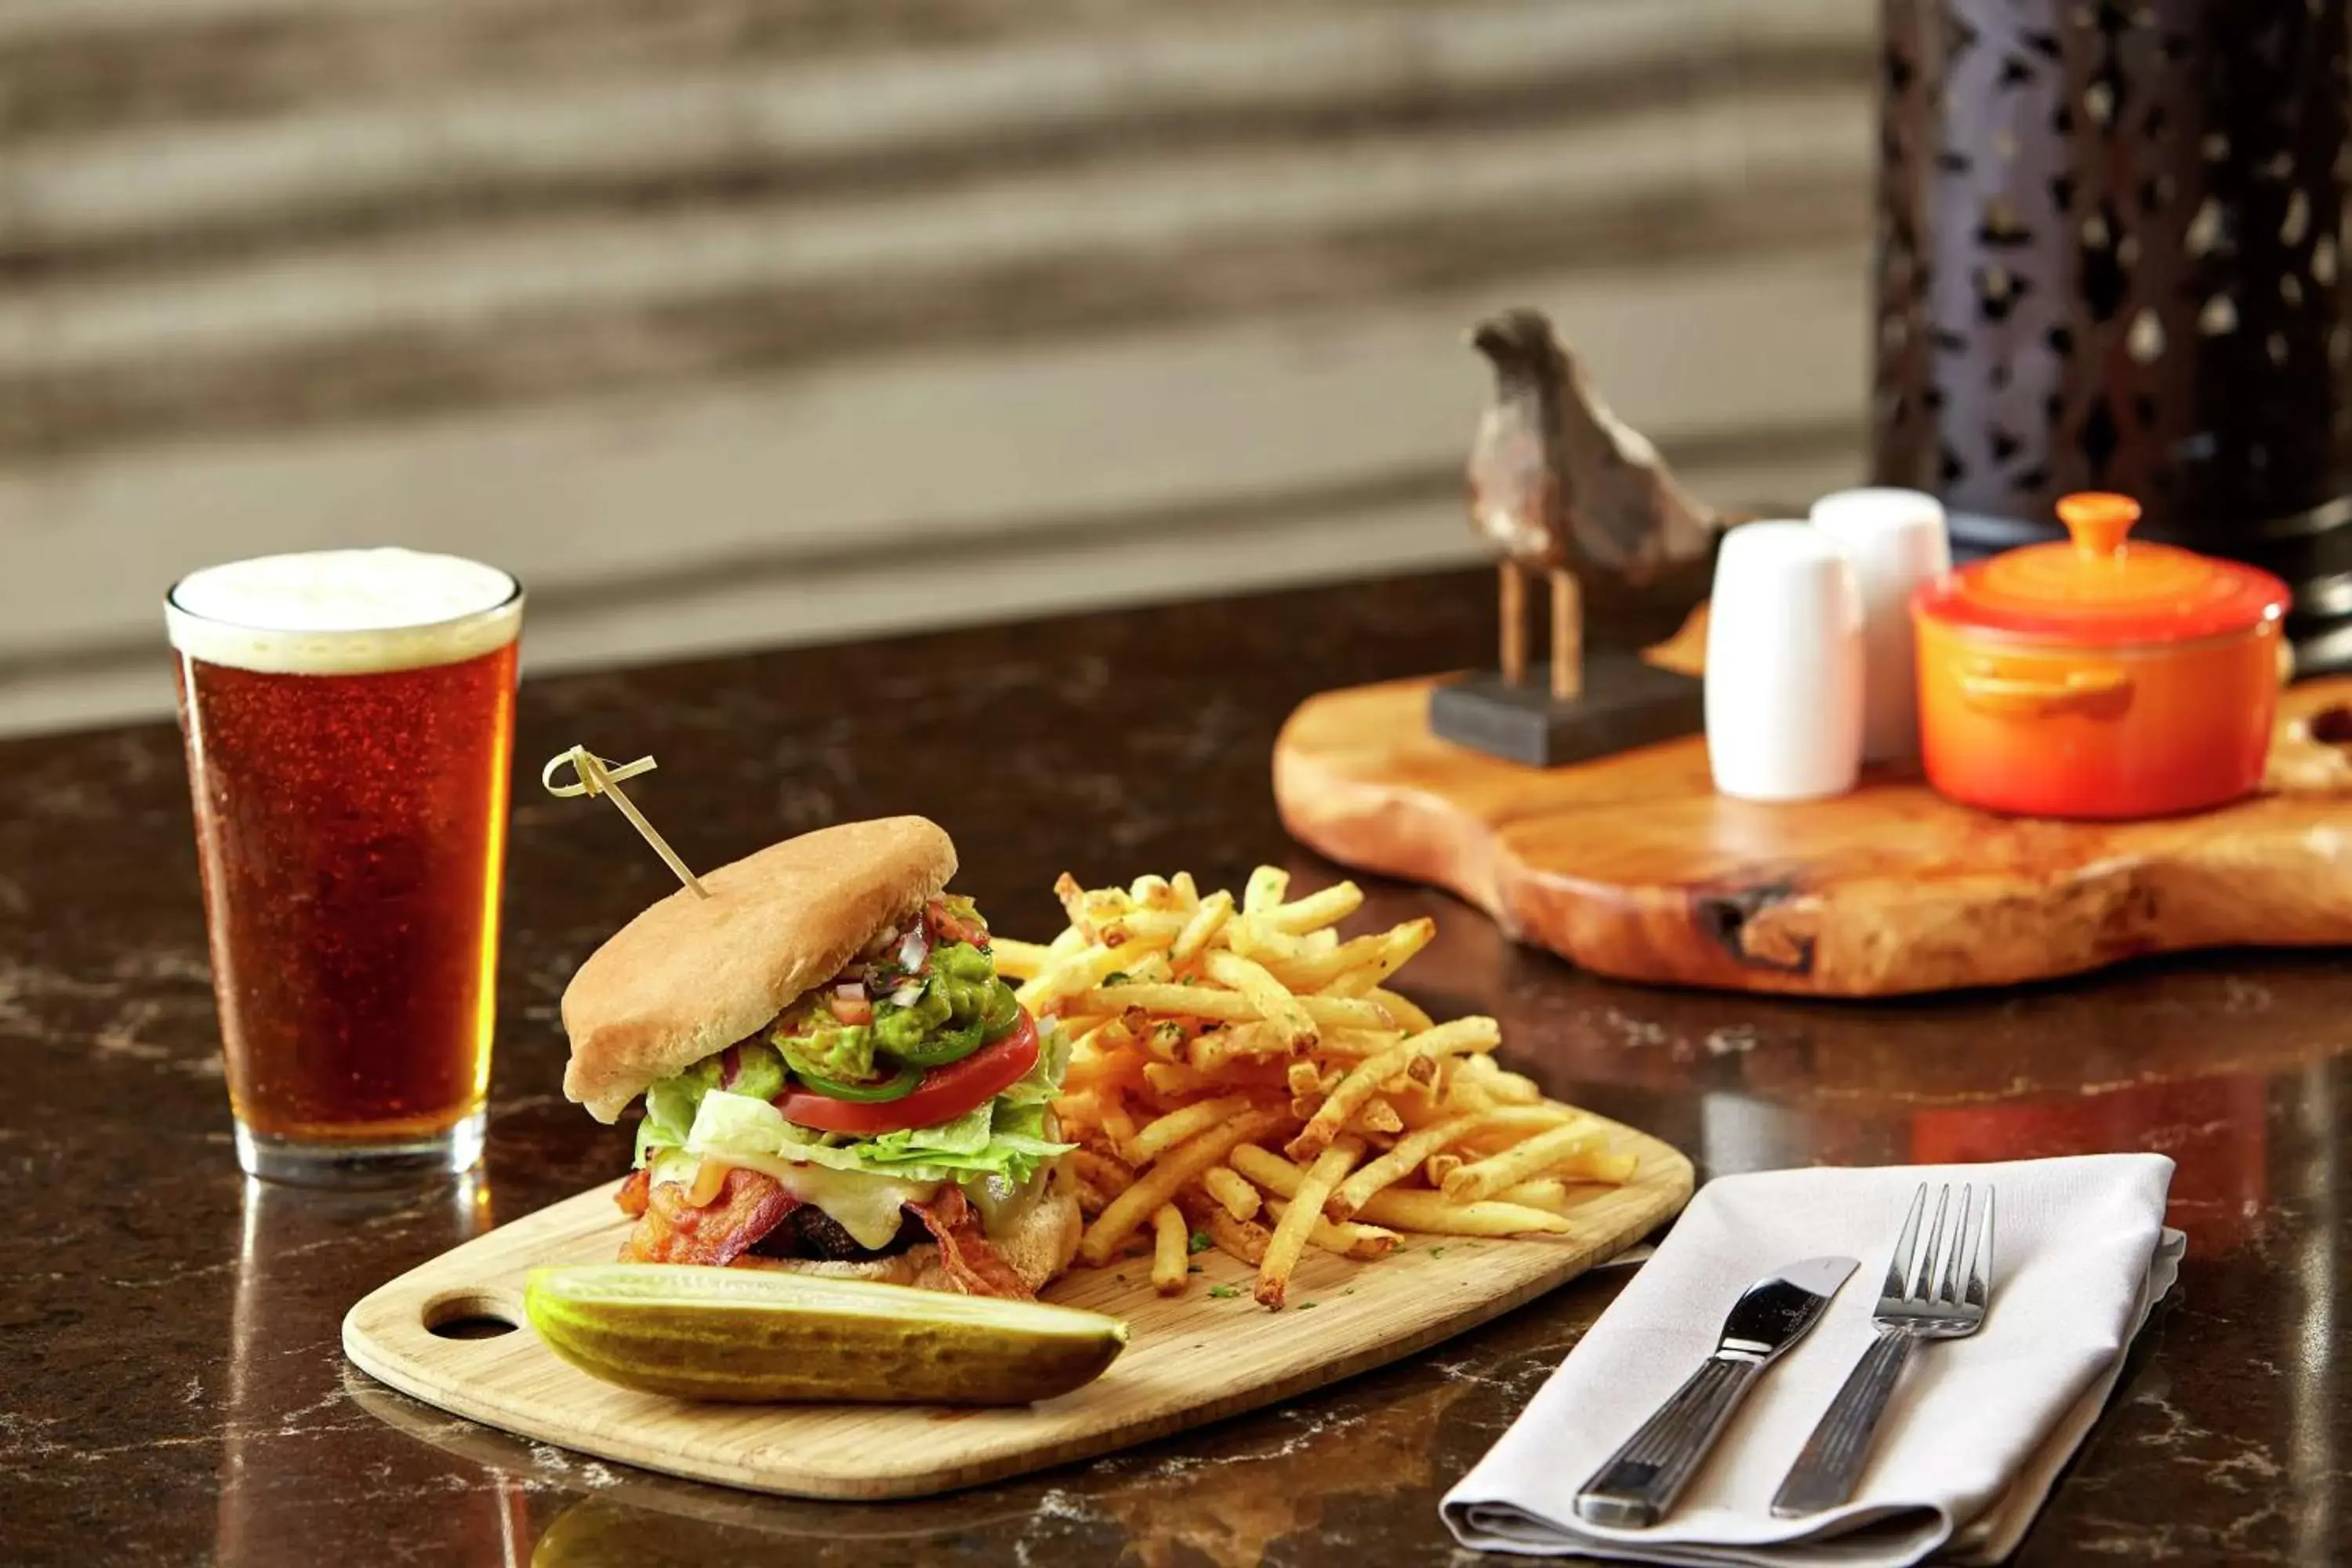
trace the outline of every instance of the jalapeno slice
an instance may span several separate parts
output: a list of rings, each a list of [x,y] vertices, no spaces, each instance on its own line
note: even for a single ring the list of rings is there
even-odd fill
[[[909,1066],[889,1078],[877,1082],[864,1083],[840,1080],[796,1070],[793,1076],[810,1091],[834,1099],[859,1102],[878,1102],[901,1099],[911,1093],[920,1083],[924,1075],[919,1068]]]
[[[941,1030],[911,1049],[881,1048],[895,1058],[913,1068],[927,1069],[947,1065],[968,1058],[985,1042],[985,1020],[977,1019],[962,1028]]]
[[[986,1043],[992,1043],[1013,1033],[1021,1024],[1021,1007],[1013,988],[999,980],[995,984],[991,1005],[982,1017],[983,1038]]]

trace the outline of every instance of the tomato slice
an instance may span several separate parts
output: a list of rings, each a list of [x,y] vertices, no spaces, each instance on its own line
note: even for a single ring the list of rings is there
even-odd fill
[[[788,1121],[818,1130],[863,1136],[940,1123],[961,1116],[1000,1093],[1029,1072],[1039,1058],[1040,1045],[1034,1021],[1024,1008],[1012,1033],[961,1059],[929,1073],[913,1091],[897,1100],[874,1102],[846,1101],[799,1088],[792,1089],[773,1101]]]

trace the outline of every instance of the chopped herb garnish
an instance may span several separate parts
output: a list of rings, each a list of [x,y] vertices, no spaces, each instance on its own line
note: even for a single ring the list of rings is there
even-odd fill
[[[1125,971],[1115,971],[1105,977],[1101,984],[1104,988],[1120,985],[1129,983],[1129,975]]]
[[[1297,1304],[1297,1310],[1312,1310],[1319,1304],[1315,1301],[1306,1301]]]
[[[1238,1287],[1231,1284],[1220,1284],[1210,1287],[1206,1293],[1209,1297],[1216,1299],[1230,1299],[1237,1296],[1241,1293]]]
[[[1190,1254],[1196,1255],[1205,1252],[1214,1245],[1212,1237],[1206,1230],[1195,1230],[1189,1235],[1188,1250]]]
[[[1427,1248],[1428,1254],[1433,1258],[1443,1256],[1447,1249],[1446,1246],[1434,1246]]]

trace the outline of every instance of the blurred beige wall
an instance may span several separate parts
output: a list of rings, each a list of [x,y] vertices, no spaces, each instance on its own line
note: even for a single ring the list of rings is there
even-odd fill
[[[1459,468],[1485,384],[1460,331],[1486,310],[1527,301],[1554,312],[1622,416],[1654,437],[1698,491],[1725,503],[1801,502],[1861,469],[1874,8],[1867,0],[0,0],[0,730],[73,725],[169,710],[157,598],[196,563],[268,551],[380,541],[459,551],[508,565],[532,591],[526,661],[543,669],[1467,561]]]

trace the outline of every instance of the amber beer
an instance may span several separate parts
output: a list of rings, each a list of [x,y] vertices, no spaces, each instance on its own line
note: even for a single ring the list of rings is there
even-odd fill
[[[167,598],[216,995],[240,1163],[253,1175],[292,1181],[331,1181],[403,1168],[466,1169],[479,1156],[488,1072],[521,590],[506,573],[456,557],[374,549],[269,557],[207,569],[181,581]]]

